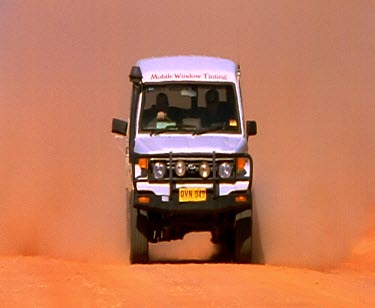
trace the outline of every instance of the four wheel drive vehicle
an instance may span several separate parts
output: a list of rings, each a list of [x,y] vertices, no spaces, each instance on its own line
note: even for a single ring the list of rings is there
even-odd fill
[[[132,94],[130,116],[129,122],[113,119],[112,132],[128,136],[128,169],[130,177],[128,193],[128,210],[130,214],[131,242],[130,257],[131,263],[147,263],[149,259],[148,252],[148,243],[181,239],[189,232],[211,232],[213,243],[219,244],[223,247],[227,257],[236,262],[243,263],[251,262],[252,246],[252,198],[251,189],[253,173],[253,163],[248,151],[248,136],[256,134],[256,121],[244,121],[239,79],[240,75],[239,68],[235,63],[227,59],[198,56],[177,56],[173,57],[152,58],[140,60],[131,69]]]

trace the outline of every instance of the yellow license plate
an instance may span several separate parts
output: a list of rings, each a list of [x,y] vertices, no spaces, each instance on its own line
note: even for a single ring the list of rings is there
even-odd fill
[[[205,201],[206,199],[206,189],[204,188],[180,188],[179,191],[179,202],[196,202]]]

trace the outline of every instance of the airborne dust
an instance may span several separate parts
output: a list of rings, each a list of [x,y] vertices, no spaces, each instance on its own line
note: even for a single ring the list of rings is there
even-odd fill
[[[259,134],[249,140],[254,161],[255,235],[254,243],[256,262],[314,267],[325,267],[344,260],[369,224],[369,211],[375,207],[373,188],[375,171],[374,152],[375,91],[372,86],[375,69],[372,61],[375,47],[374,33],[373,4],[344,1],[337,7],[324,1],[283,3],[275,1],[265,3],[216,1],[213,9],[195,0],[186,5],[164,0],[167,9],[141,3],[126,4],[122,1],[112,1],[109,5],[98,1],[62,2],[36,1],[23,3],[7,2],[0,4],[0,146],[0,209],[0,254],[44,255],[87,260],[126,260],[125,191],[126,172],[123,153],[117,148],[126,146],[124,141],[114,139],[110,132],[111,117],[127,118],[130,98],[129,69],[138,58],[153,56],[181,54],[204,54],[231,58],[241,63],[243,95],[247,119],[257,119]],[[154,258],[176,257],[207,258],[215,249],[206,236],[193,237],[178,243],[165,245],[162,250],[152,247]]]

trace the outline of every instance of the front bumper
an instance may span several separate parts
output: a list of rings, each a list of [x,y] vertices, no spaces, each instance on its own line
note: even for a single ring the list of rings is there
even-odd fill
[[[225,196],[214,196],[213,192],[208,192],[206,201],[194,202],[179,202],[178,197],[178,192],[172,193],[167,201],[162,201],[162,197],[149,192],[134,192],[132,203],[136,208],[150,212],[154,212],[174,214],[217,214],[227,212],[237,213],[247,209],[252,209],[252,195],[250,190],[238,192],[233,192]],[[138,197],[149,197],[149,203],[143,203],[139,202],[140,198]],[[243,201],[236,201],[236,197],[240,196]]]

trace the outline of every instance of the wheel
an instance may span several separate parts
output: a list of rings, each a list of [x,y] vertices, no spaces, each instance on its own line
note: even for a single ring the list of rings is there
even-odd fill
[[[251,263],[252,253],[252,222],[251,211],[252,210],[248,209],[236,215],[236,218],[234,230],[234,261],[238,263]]]
[[[130,246],[130,261],[132,264],[141,263],[147,263],[149,259],[148,252],[148,241],[145,230],[146,230],[146,218],[138,213],[137,209],[131,205],[131,214],[130,212],[131,227],[130,234],[131,232],[130,241],[131,245]]]
[[[217,247],[216,253],[211,257],[211,261],[216,262],[231,262],[231,261],[233,257],[233,227],[229,228],[228,227],[226,228],[220,229],[220,237],[215,239],[217,240],[213,242],[215,243]]]

